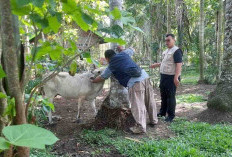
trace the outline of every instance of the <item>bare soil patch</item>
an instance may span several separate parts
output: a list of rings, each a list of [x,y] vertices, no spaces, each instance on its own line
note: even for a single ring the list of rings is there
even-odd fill
[[[55,100],[55,104],[56,110],[54,114],[59,117],[56,124],[51,126],[46,127],[56,134],[61,140],[55,144],[52,151],[56,152],[57,156],[61,156],[67,154],[70,156],[92,156],[90,153],[94,151],[92,147],[81,143],[79,136],[83,129],[92,127],[94,122],[95,118],[94,112],[89,102],[85,102],[81,109],[80,113],[81,119],[81,123],[76,123],[77,104],[77,100],[67,100],[61,97],[57,97]],[[232,113],[222,113],[218,111],[210,110],[207,109],[206,101],[199,103],[194,103],[190,104],[184,103],[177,104],[176,113],[177,117],[182,117],[188,119],[192,121],[202,121],[212,123],[219,123],[221,122],[232,123]],[[160,139],[169,138],[175,136],[173,132],[168,128],[169,124],[165,123],[161,118],[156,127],[153,128],[148,126],[147,129],[147,133],[143,135],[133,135],[129,133],[125,132],[125,136],[136,140],[137,139],[145,138]],[[205,85],[201,84],[199,85],[183,85],[177,90],[177,94],[199,94],[204,95],[206,99],[209,92],[215,89],[215,85]],[[97,97],[96,104],[97,109],[100,109],[102,103],[108,94],[108,90],[104,90],[101,96]],[[118,151],[113,149],[110,153],[99,155],[106,157],[114,157],[121,156]],[[155,89],[155,98],[157,102],[157,109],[160,110],[160,96],[159,89]],[[98,128],[101,128],[100,124]]]

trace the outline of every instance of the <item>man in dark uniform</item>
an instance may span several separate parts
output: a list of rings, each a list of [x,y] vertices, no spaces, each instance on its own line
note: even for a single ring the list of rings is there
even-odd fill
[[[162,57],[162,62],[153,64],[149,67],[153,68],[160,67],[161,78],[160,81],[161,102],[161,108],[159,114],[158,112],[158,117],[166,116],[166,112],[168,115],[165,120],[167,122],[172,122],[175,116],[176,100],[175,96],[176,94],[176,89],[179,85],[180,78],[182,65],[182,57],[183,55],[182,50],[175,46],[175,36],[172,34],[167,34],[165,39],[166,45],[169,48],[163,52]]]

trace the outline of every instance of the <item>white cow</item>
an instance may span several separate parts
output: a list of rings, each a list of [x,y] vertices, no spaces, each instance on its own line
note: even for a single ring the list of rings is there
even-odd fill
[[[74,76],[70,76],[69,73],[65,72],[61,72],[53,78],[46,83],[43,87],[44,95],[45,98],[49,98],[50,102],[53,102],[54,97],[58,95],[59,95],[65,98],[72,99],[78,99],[78,103],[77,120],[79,120],[80,112],[80,108],[84,100],[89,101],[90,101],[96,115],[95,99],[100,93],[101,92],[103,88],[104,82],[96,83],[92,83],[91,80],[92,79],[100,75],[104,69],[105,68],[100,68],[92,71],[81,74],[75,74]],[[49,123],[52,123],[52,117],[51,110],[48,115],[49,121]]]

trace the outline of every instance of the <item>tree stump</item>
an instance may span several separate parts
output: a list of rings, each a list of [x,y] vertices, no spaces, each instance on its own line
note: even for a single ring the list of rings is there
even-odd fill
[[[94,129],[98,130],[106,128],[111,128],[121,130],[128,131],[130,127],[134,126],[135,122],[135,121],[132,114],[130,109],[128,108],[111,108],[109,105],[109,96],[107,96],[102,105],[100,110],[99,110],[94,122],[93,126]]]

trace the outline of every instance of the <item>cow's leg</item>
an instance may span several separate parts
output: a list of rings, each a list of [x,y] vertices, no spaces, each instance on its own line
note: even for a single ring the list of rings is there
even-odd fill
[[[96,106],[95,103],[95,99],[91,101],[91,105],[94,111],[95,115],[97,114]]]
[[[50,109],[48,113],[48,116],[49,124],[53,124],[52,117],[52,110]],[[53,98],[49,98],[49,100],[52,104],[53,102]]]
[[[56,94],[55,90],[52,90],[52,88],[46,87],[42,88],[44,89],[44,93],[43,97],[44,99],[48,99],[52,104],[53,102],[53,100],[55,96],[55,92]],[[51,108],[49,112],[48,111],[48,116],[49,124],[53,124],[52,117],[52,113]]]
[[[49,124],[53,124],[52,118],[52,114],[51,109],[48,113],[48,116]]]
[[[77,117],[76,115],[77,119],[77,122],[80,122],[80,108],[83,102],[83,98],[79,98],[78,101],[78,106]]]

